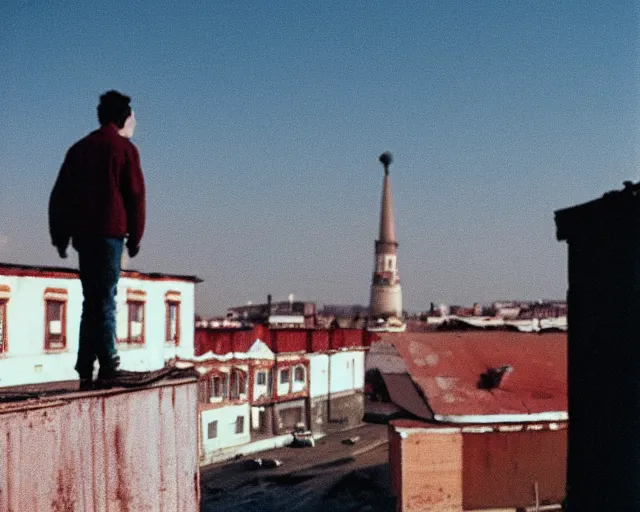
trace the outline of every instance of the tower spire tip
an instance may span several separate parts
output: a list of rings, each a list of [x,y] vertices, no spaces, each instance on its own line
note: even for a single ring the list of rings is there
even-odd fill
[[[392,156],[390,152],[385,152],[380,155],[379,160],[379,161],[383,164],[385,172],[385,176],[389,174],[389,166],[392,161]]]

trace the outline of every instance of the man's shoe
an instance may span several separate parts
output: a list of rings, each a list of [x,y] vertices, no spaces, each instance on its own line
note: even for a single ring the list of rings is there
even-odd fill
[[[110,389],[115,386],[120,387],[126,387],[128,382],[132,376],[138,373],[119,369],[106,369],[103,371],[99,372],[95,385],[95,389]]]
[[[107,373],[99,374],[95,384],[96,389],[109,389],[113,387],[117,387],[134,388],[148,385],[163,379],[175,372],[175,368],[171,367],[166,367],[159,370],[151,371],[140,371],[112,370]]]
[[[79,392],[80,391],[90,391],[94,389],[94,382],[93,384],[92,378],[80,378]]]

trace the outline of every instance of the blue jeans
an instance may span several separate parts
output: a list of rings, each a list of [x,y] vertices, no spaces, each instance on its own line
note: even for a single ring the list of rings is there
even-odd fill
[[[99,360],[100,374],[106,374],[117,369],[119,365],[119,358],[116,348],[116,304],[115,300],[120,273],[124,239],[83,236],[73,238],[72,244],[79,257],[79,272],[84,298],[80,329],[78,356],[75,368],[81,379],[92,378],[95,359]]]

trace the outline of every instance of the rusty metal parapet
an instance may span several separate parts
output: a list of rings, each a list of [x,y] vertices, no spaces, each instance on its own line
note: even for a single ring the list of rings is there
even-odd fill
[[[192,377],[158,382],[143,388],[131,389],[116,388],[109,390],[78,393],[68,393],[0,404],[0,511],[104,511],[175,510],[181,512],[196,512],[199,503],[197,382]]]

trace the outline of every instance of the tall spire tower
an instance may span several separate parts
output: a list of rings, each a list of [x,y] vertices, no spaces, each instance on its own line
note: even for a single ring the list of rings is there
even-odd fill
[[[375,244],[375,261],[371,289],[369,317],[372,324],[376,324],[380,319],[384,319],[388,324],[390,319],[401,320],[402,316],[402,295],[397,264],[397,250],[398,244],[395,237],[395,231],[389,169],[392,158],[391,153],[385,152],[378,158],[384,167],[384,176],[381,205],[379,236]]]

